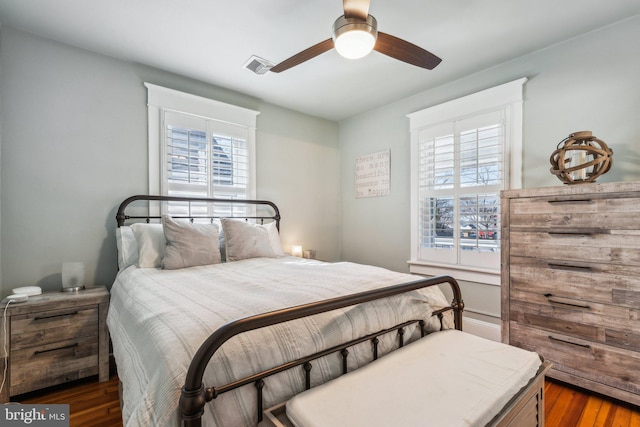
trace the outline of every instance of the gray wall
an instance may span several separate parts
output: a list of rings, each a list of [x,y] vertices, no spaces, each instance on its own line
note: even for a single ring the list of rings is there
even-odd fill
[[[575,131],[590,130],[614,149],[613,169],[601,178],[599,182],[640,180],[640,45],[640,15],[492,68],[344,121],[340,123],[340,146],[342,185],[342,259],[378,265],[401,271],[408,271],[410,225],[409,220],[410,185],[409,166],[409,138],[407,114],[522,77],[530,78],[525,86],[523,179],[525,187],[562,185],[549,171],[549,157],[559,141]],[[356,156],[391,148],[391,192],[389,196],[367,199],[354,199],[354,170]],[[483,320],[497,322],[500,315],[499,287],[473,283],[462,283],[466,307],[474,318],[473,311]]]
[[[406,114],[524,76],[530,79],[525,87],[524,124],[524,184],[527,188],[560,184],[548,171],[548,157],[560,140],[575,130],[591,130],[614,149],[614,167],[600,182],[640,180],[640,95],[640,45],[640,16],[614,25],[402,100],[337,124],[294,112],[234,92],[136,64],[132,64],[43,39],[3,26],[0,33],[0,200],[1,234],[0,241],[2,294],[14,287],[35,284],[58,290],[62,261],[84,261],[90,283],[110,285],[115,275],[114,213],[119,202],[128,195],[147,192],[147,128],[144,81],[253,109],[259,110],[257,141],[258,197],[276,201],[284,214],[282,238],[286,251],[294,244],[317,250],[321,259],[354,261],[378,265],[399,271],[408,271],[409,243],[409,135]],[[354,164],[357,156],[391,148],[391,194],[378,198],[354,199]],[[494,322],[499,316],[499,287],[463,282],[467,308]]]
[[[282,215],[281,240],[285,251],[289,253],[292,245],[302,245],[303,249],[315,249],[319,258],[330,261],[339,261],[339,177],[340,169],[338,145],[338,125],[334,122],[329,122],[271,105],[264,104],[259,106],[257,145],[258,157],[257,172],[258,198],[274,201],[280,208]]]
[[[256,148],[257,152],[258,197],[273,199],[281,207],[284,249],[288,251],[293,243],[318,250],[318,255],[331,260],[339,258],[339,174],[338,127],[336,123],[292,112],[231,91],[140,65],[125,62],[44,39],[3,26],[0,33],[0,133],[1,273],[2,295],[17,286],[38,285],[55,291],[61,287],[61,264],[65,261],[85,262],[87,283],[111,286],[116,273],[115,209],[126,196],[148,192],[147,122],[145,81],[252,109],[259,110]],[[302,235],[301,224],[305,224],[306,232]]]

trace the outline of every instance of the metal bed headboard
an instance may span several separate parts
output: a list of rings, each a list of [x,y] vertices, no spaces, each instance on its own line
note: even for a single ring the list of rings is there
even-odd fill
[[[153,215],[149,213],[145,215],[129,215],[125,214],[125,209],[132,203],[138,201],[156,201],[161,203],[166,202],[194,202],[211,204],[213,206],[223,203],[233,206],[266,206],[272,210],[274,214],[254,215],[233,215],[233,210],[231,214],[219,215],[214,212],[212,215],[172,215],[172,217],[188,219],[193,222],[196,219],[209,219],[211,220],[225,218],[239,218],[247,220],[258,220],[262,223],[266,220],[272,220],[276,222],[276,226],[279,231],[280,225],[280,213],[278,208],[273,202],[260,200],[227,199],[215,198],[182,197],[174,196],[145,195],[134,195],[124,200],[119,207],[116,216],[118,227],[124,226],[127,220],[144,220],[149,223],[152,219],[160,220],[162,215]]]

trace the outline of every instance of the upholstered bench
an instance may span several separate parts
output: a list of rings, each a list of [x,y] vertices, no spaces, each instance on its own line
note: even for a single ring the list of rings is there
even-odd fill
[[[450,330],[431,334],[383,357],[362,368],[350,372],[334,380],[296,395],[287,402],[265,411],[266,424],[271,426],[320,427],[359,427],[392,426],[411,427],[440,426],[446,427],[463,426],[544,426],[544,373],[551,367],[535,353],[454,330]]]

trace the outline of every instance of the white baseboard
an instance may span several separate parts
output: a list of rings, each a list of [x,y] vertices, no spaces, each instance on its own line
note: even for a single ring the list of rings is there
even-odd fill
[[[500,342],[501,340],[501,329],[500,325],[495,324],[467,317],[463,317],[463,331],[468,333],[495,341]]]

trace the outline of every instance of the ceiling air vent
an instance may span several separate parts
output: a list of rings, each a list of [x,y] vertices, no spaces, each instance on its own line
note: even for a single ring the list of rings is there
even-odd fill
[[[264,74],[268,72],[274,65],[273,63],[264,59],[254,55],[243,65],[243,67],[257,74]]]

